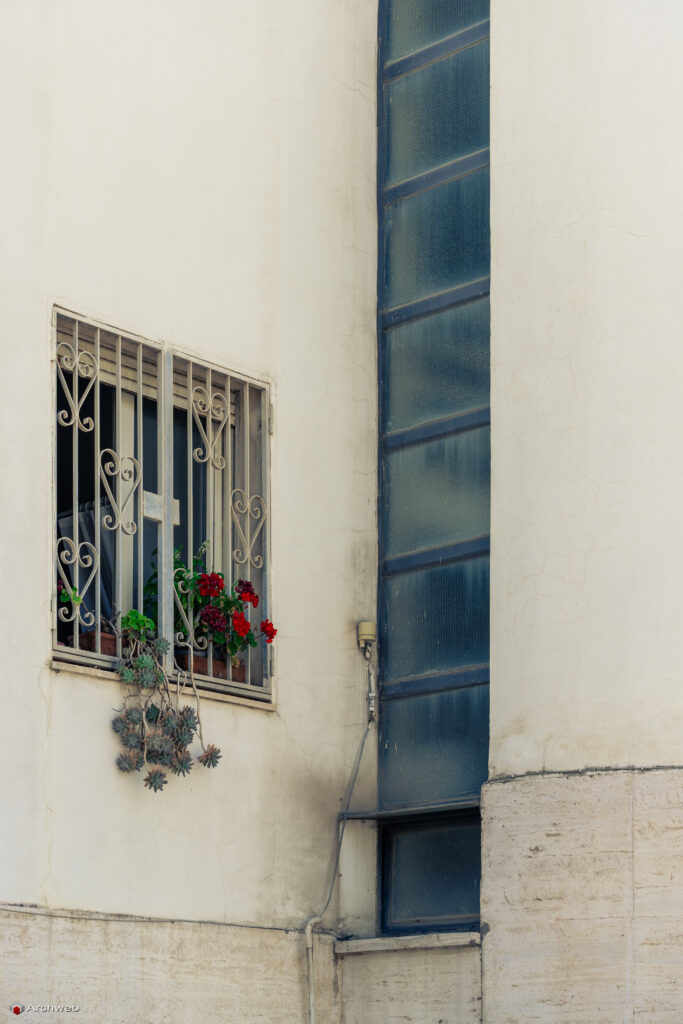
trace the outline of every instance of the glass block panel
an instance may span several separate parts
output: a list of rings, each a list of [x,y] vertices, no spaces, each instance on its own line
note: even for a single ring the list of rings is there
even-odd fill
[[[489,17],[489,0],[418,0],[391,0],[388,4],[387,25],[387,55],[389,60],[397,59],[464,29]]]
[[[411,676],[444,671],[488,663],[489,637],[489,561],[487,555],[434,568],[398,574],[383,581],[383,623],[382,638],[386,682]]]
[[[383,701],[383,737],[381,749],[381,796],[383,808],[441,803],[461,796],[478,793],[488,774],[489,687],[487,683],[448,691]]]
[[[488,297],[393,328],[385,334],[385,379],[386,383],[385,430],[391,431],[488,405],[490,388],[489,356],[490,306]]]
[[[385,217],[386,243],[385,254],[386,304],[389,309],[488,275],[490,262],[489,213],[489,169],[487,168],[388,206]]]
[[[385,553],[389,556],[487,535],[489,531],[490,484],[490,428],[482,427],[389,452],[385,459],[384,530]]]
[[[389,82],[386,88],[386,184],[392,184],[410,178],[487,146],[489,142],[489,44],[488,40],[451,56]]]
[[[453,823],[417,828],[393,828],[387,831],[384,844],[385,892],[384,929],[428,928],[468,921],[478,921],[480,912],[481,828],[479,821],[466,820],[463,824]]]

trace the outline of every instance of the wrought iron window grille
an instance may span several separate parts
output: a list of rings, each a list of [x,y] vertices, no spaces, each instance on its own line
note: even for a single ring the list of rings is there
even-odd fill
[[[53,655],[59,659],[114,670],[121,653],[121,639],[111,627],[117,615],[134,608],[154,618],[160,636],[173,640],[166,670],[178,671],[192,648],[197,682],[202,688],[266,699],[270,698],[270,650],[260,645],[243,653],[243,667],[236,669],[203,631],[191,596],[184,600],[178,560],[191,567],[196,551],[203,550],[207,571],[222,572],[228,588],[240,578],[249,580],[260,597],[259,620],[268,617],[268,386],[57,307],[53,312],[54,392],[53,527],[54,566],[52,604]]]

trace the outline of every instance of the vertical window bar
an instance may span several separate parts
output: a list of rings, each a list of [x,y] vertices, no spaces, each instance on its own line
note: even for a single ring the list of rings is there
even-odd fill
[[[139,464],[140,484],[136,494],[137,526],[137,609],[143,613],[143,540],[144,530],[143,507],[144,473],[143,454],[144,450],[143,437],[143,383],[142,346],[137,343],[137,443],[136,456]]]
[[[243,390],[244,396],[244,425],[243,429],[244,443],[244,466],[246,503],[245,526],[244,530],[246,539],[246,572],[247,578],[251,577],[250,563],[251,559],[251,505],[250,472],[250,385],[246,382]],[[245,680],[247,685],[251,685],[251,647],[247,645],[246,669]]]
[[[187,360],[187,414],[186,418],[187,426],[187,529],[187,546],[186,555],[188,567],[193,568],[194,541],[193,508],[193,474],[194,470],[193,449],[193,413],[192,409],[193,373],[193,361]]]
[[[75,411],[72,429],[72,504],[73,538],[75,558],[72,579],[72,586],[80,593],[79,520],[78,495],[79,497],[78,482],[79,475],[78,468],[79,428],[80,417],[78,412],[79,402],[79,372],[78,368],[79,342],[78,320],[74,319],[73,328],[73,346],[75,357],[73,372],[73,398]],[[80,642],[80,618],[77,607],[73,623],[73,645],[75,650],[79,650]]]
[[[121,458],[122,411],[121,392],[122,388],[121,359],[122,340],[120,335],[116,335],[116,367],[115,400],[115,442],[114,447],[117,457]],[[122,554],[121,531],[119,523],[115,531],[115,614],[123,615],[122,600],[123,583],[122,578]],[[116,473],[114,491],[117,508],[121,508],[121,486],[120,473]],[[117,657],[121,658],[121,638],[117,630]]]
[[[95,649],[97,654],[101,654],[101,540],[100,533],[101,527],[100,518],[101,514],[100,503],[100,378],[99,370],[101,356],[100,349],[100,327],[95,329],[95,355],[98,378],[95,384],[94,393],[94,521],[95,548],[98,554],[98,564],[95,582],[95,608],[96,620]]]
[[[57,507],[57,482],[58,478],[57,441],[58,423],[57,419],[58,397],[58,385],[57,362],[58,357],[56,352],[58,319],[56,309],[53,309],[52,321],[55,350],[55,378],[53,386],[53,413],[52,417],[53,443],[53,454],[52,465],[53,469],[52,494],[53,548],[52,573],[52,649],[56,649],[58,641],[58,570],[57,566],[59,533]]]
[[[186,366],[187,388],[187,436],[186,441],[187,455],[187,548],[184,561],[191,572],[195,566],[195,507],[193,498],[194,490],[194,483],[195,463],[193,442],[195,397],[194,392],[195,388],[194,361],[187,358]],[[195,626],[193,618],[193,596],[190,592],[187,596],[187,621],[189,628],[187,655],[187,668],[189,668],[189,658],[194,657],[195,635]]]
[[[208,540],[207,555],[207,568],[213,571],[215,554],[214,547],[214,485],[215,481],[213,463],[213,385],[211,368],[207,368],[207,399],[208,403],[206,429],[207,443],[206,480],[206,536]],[[209,676],[213,676],[213,641],[209,639],[207,649],[208,662],[207,671]]]
[[[170,673],[173,669],[174,615],[173,552],[173,450],[172,446],[173,430],[173,352],[167,351],[158,355],[158,393],[162,399],[158,412],[158,453],[159,492],[162,496],[163,512],[160,529],[158,566],[159,580],[159,635],[169,640],[170,646],[165,658],[165,668]]]
[[[222,565],[226,580],[226,589],[230,590],[232,586],[231,521],[231,498],[233,486],[232,475],[232,449],[231,380],[230,375],[226,375],[225,391],[228,408],[228,417],[224,432],[223,450],[225,459],[223,491],[223,554]],[[228,680],[233,681],[232,660],[228,651],[226,649],[226,675]]]

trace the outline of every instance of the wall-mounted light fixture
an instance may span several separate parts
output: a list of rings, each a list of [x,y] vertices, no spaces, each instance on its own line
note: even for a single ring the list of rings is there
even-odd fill
[[[365,659],[369,661],[372,657],[372,646],[376,643],[377,635],[377,630],[376,623],[372,621],[361,621],[357,623],[357,634],[358,644],[362,652]]]

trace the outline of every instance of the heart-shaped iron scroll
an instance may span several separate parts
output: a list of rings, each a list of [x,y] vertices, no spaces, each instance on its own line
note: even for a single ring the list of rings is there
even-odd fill
[[[57,348],[57,370],[70,410],[60,410],[57,417],[59,424],[63,426],[73,426],[76,422],[79,429],[89,433],[94,427],[94,420],[90,417],[81,418],[81,409],[85,400],[95,383],[98,373],[97,359],[90,352],[84,351],[77,354],[73,347],[68,342],[61,342]],[[77,382],[79,377],[88,381],[87,386],[76,402],[75,395],[77,388]],[[72,374],[71,387],[67,383],[64,371]]]
[[[113,531],[119,528],[127,535],[134,535],[138,529],[136,523],[132,518],[128,522],[124,522],[124,514],[141,482],[141,471],[139,463],[133,456],[125,456],[121,458],[111,449],[102,449],[100,456],[100,476],[112,508],[113,514],[107,514],[102,517],[102,524],[108,530]],[[123,483],[132,482],[131,486],[121,503],[117,503],[109,483],[109,478],[117,478]]]

